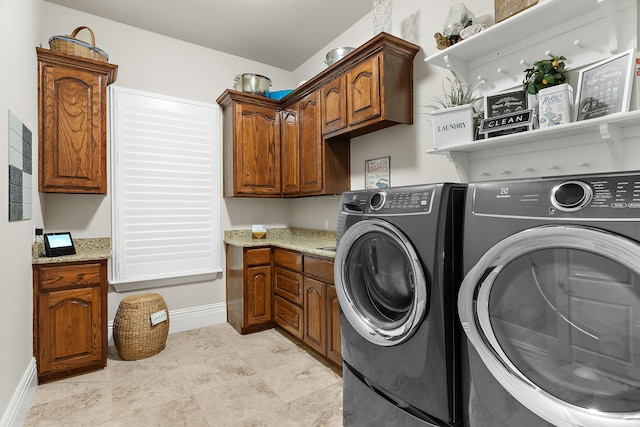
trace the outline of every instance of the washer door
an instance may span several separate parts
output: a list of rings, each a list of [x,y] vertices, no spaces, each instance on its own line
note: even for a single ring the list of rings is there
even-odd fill
[[[510,394],[531,411],[556,426],[638,426],[640,422],[640,244],[610,233],[578,226],[544,226],[523,231],[498,243],[485,254],[463,280],[458,301],[459,314],[466,334],[491,373]]]
[[[425,314],[427,294],[425,276],[416,252],[410,242],[403,233],[394,226],[380,219],[371,219],[358,222],[347,230],[340,240],[334,261],[336,288],[341,309],[351,325],[362,337],[375,344],[382,346],[391,346],[407,340],[419,325]]]

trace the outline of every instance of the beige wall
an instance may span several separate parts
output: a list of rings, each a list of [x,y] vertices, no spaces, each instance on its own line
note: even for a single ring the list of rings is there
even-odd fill
[[[2,242],[0,246],[1,296],[0,303],[0,421],[32,359],[32,322],[31,245],[34,233],[32,220],[8,222],[8,154],[8,111],[10,110],[33,132],[34,156],[37,156],[37,66],[35,50],[39,37],[39,10],[41,0],[2,0],[0,4],[0,43],[3,59],[2,76],[0,82],[0,234]],[[40,215],[40,208],[36,199],[33,214],[35,221]],[[35,158],[34,163],[37,170],[37,163]],[[34,186],[38,182],[34,177]]]

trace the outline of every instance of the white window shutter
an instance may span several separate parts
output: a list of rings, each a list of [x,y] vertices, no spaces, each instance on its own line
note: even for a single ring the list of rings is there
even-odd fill
[[[221,197],[219,181],[220,171],[220,113],[219,106],[120,88],[112,85],[110,89],[111,96],[112,186],[112,272],[111,283],[125,283],[199,275],[221,271],[220,252],[219,202]]]

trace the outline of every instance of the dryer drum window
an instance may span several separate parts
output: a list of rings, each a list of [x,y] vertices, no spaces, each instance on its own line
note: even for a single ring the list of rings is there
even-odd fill
[[[399,245],[392,239],[382,234],[376,233],[372,233],[360,238],[354,246],[348,258],[348,282],[359,286],[349,286],[349,291],[356,305],[361,311],[377,328],[394,328],[405,322],[413,304],[415,287],[413,280],[412,266]]]
[[[571,425],[577,419],[584,425],[634,426],[640,419],[640,277],[640,245],[636,242],[614,234],[591,228],[575,226],[544,226],[526,230],[511,236],[492,247],[471,270],[464,279],[460,290],[459,307],[460,318],[470,340],[485,364],[500,384],[524,405],[548,421],[558,425]]]

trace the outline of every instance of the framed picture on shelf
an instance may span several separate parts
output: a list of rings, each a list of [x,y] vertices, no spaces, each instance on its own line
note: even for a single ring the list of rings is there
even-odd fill
[[[390,157],[383,157],[378,159],[366,160],[365,163],[365,189],[385,188],[390,186]]]
[[[620,112],[629,112],[635,61],[635,49],[631,49],[584,68],[580,70],[576,96],[575,121],[586,120]]]
[[[484,103],[485,119],[493,118],[510,114],[528,109],[527,96],[523,90],[517,90],[485,96]],[[531,130],[531,126],[525,125],[523,126],[518,126],[493,132],[486,132],[487,137],[493,137]]]

